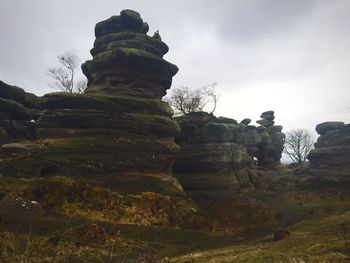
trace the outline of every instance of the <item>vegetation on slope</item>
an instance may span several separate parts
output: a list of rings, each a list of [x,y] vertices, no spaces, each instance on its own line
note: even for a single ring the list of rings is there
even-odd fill
[[[0,177],[0,219],[0,254],[1,262],[184,262],[285,262],[289,263],[310,262],[348,262],[350,253],[350,196],[330,191],[314,191],[304,190],[296,185],[304,175],[290,175],[288,170],[281,170],[277,180],[272,180],[273,174],[266,175],[271,183],[268,187],[260,192],[240,194],[230,208],[224,210],[223,206],[215,205],[200,213],[184,209],[181,199],[152,193],[144,193],[136,195],[123,195],[105,186],[97,185],[87,180],[64,177],[35,178],[31,179]],[[242,203],[245,197],[250,202]]]

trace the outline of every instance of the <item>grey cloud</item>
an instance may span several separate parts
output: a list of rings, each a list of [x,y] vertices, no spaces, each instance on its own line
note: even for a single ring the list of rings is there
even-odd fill
[[[179,66],[180,70],[173,82],[174,86],[184,85],[199,87],[214,81],[218,82],[218,92],[230,97],[221,100],[220,114],[239,118],[249,117],[253,118],[270,103],[287,127],[302,125],[314,125],[317,119],[342,117],[345,122],[349,113],[341,114],[342,109],[347,112],[346,98],[350,98],[348,86],[350,80],[346,71],[350,65],[350,33],[350,1],[346,0],[221,0],[179,0],[175,1],[153,0],[148,1],[138,0],[105,0],[101,1],[91,0],[60,1],[52,0],[0,0],[0,29],[1,37],[0,60],[0,78],[38,94],[52,91],[47,86],[46,68],[55,64],[57,55],[69,49],[77,50],[83,60],[90,59],[89,51],[93,44],[94,38],[93,31],[96,23],[118,13],[125,8],[137,10],[150,25],[150,34],[159,29],[163,39],[170,46],[170,51],[165,58]],[[288,109],[293,107],[293,102],[283,97],[296,91],[305,93],[313,99],[300,98],[300,109],[292,113]],[[275,96],[275,100],[254,100],[257,93],[263,96],[272,96],[268,85],[278,85],[280,89]],[[265,93],[258,90],[267,88]]]
[[[225,38],[241,42],[253,41],[262,38],[270,38],[277,34],[281,34],[285,35],[290,33],[294,28],[304,22],[317,6],[316,1],[304,1],[300,0],[292,1],[266,0],[268,1],[249,0],[247,1],[241,1],[238,6],[233,2],[223,10],[223,17],[220,21],[219,27],[220,33],[224,35]]]

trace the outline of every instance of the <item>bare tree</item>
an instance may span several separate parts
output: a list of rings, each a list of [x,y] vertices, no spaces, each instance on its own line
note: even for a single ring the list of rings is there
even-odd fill
[[[175,112],[184,115],[186,115],[192,112],[199,112],[204,111],[210,113],[208,114],[212,114],[215,112],[218,100],[218,96],[215,91],[215,86],[216,88],[217,83],[213,83],[200,88],[192,89],[183,86],[178,88],[173,89],[169,97],[164,99],[174,108]]]
[[[301,166],[305,164],[307,156],[313,147],[314,143],[311,133],[308,130],[304,129],[297,129],[286,133],[286,137],[284,151],[290,158],[293,162],[293,163],[297,164]]]
[[[83,94],[87,86],[87,80],[85,79],[80,79],[80,80],[76,82],[75,87],[75,92],[80,93],[82,94],[82,92]]]
[[[81,79],[77,81],[75,79],[77,72],[76,70],[80,64],[80,60],[77,55],[75,51],[67,51],[63,54],[58,56],[58,60],[60,65],[56,67],[49,68],[47,74],[52,78],[52,82],[48,84],[51,88],[60,90],[65,92],[72,93],[83,93],[87,85],[87,81],[85,79]]]

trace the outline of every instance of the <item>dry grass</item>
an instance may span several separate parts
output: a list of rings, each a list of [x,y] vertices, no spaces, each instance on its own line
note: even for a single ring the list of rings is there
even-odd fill
[[[188,262],[188,260],[195,262],[263,262],[309,263],[336,262],[350,262],[350,245],[349,241],[350,237],[350,212],[344,214],[331,216],[320,219],[307,220],[296,225],[291,228],[291,235],[280,241],[273,241],[272,236],[266,236],[259,240],[253,242],[230,245],[222,248],[205,251],[200,251],[182,256],[172,258],[170,262]]]
[[[122,195],[109,189],[76,179],[63,177],[39,179],[17,179],[0,177],[0,193],[2,197],[11,192],[15,192],[29,200],[34,200],[41,204],[45,210],[45,215],[30,222],[0,222],[0,262],[8,263],[61,262],[156,262],[160,263],[171,262],[234,262],[285,263],[350,262],[350,211],[350,200],[338,199],[333,195],[300,192],[294,189],[281,191],[266,202],[255,206],[231,204],[233,206],[217,205],[207,210],[207,218],[197,217],[187,211],[182,210],[184,204],[175,198],[148,192],[137,195]],[[275,228],[281,226],[283,219],[279,211],[285,214],[298,214],[299,222],[288,228],[291,234],[278,241],[274,241],[272,235]],[[272,234],[264,236],[253,231],[260,228]],[[185,230],[188,225],[211,231]],[[237,233],[235,238],[219,236],[228,233]]]

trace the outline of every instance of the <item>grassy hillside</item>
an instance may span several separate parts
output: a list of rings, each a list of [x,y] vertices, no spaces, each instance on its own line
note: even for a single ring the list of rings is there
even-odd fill
[[[172,258],[170,262],[253,262],[286,262],[293,263],[312,262],[316,263],[329,262],[350,262],[350,211],[339,215],[327,216],[323,218],[313,219],[303,221],[290,227],[290,234],[282,240],[275,241],[272,235],[265,236],[256,240],[239,242],[220,248],[203,251],[195,251],[188,254]]]
[[[220,204],[213,205],[205,210],[195,206],[187,207],[182,203],[183,199],[150,193],[145,193],[138,195],[123,195],[105,186],[97,185],[85,180],[62,177],[27,179],[0,177],[0,262],[166,262],[285,262],[290,263],[313,262],[350,262],[350,199],[348,194],[332,190],[328,191],[306,190],[298,187],[298,183],[305,175],[294,175],[285,169],[264,177],[266,188],[259,191],[238,194],[233,200],[226,200],[226,208]]]

